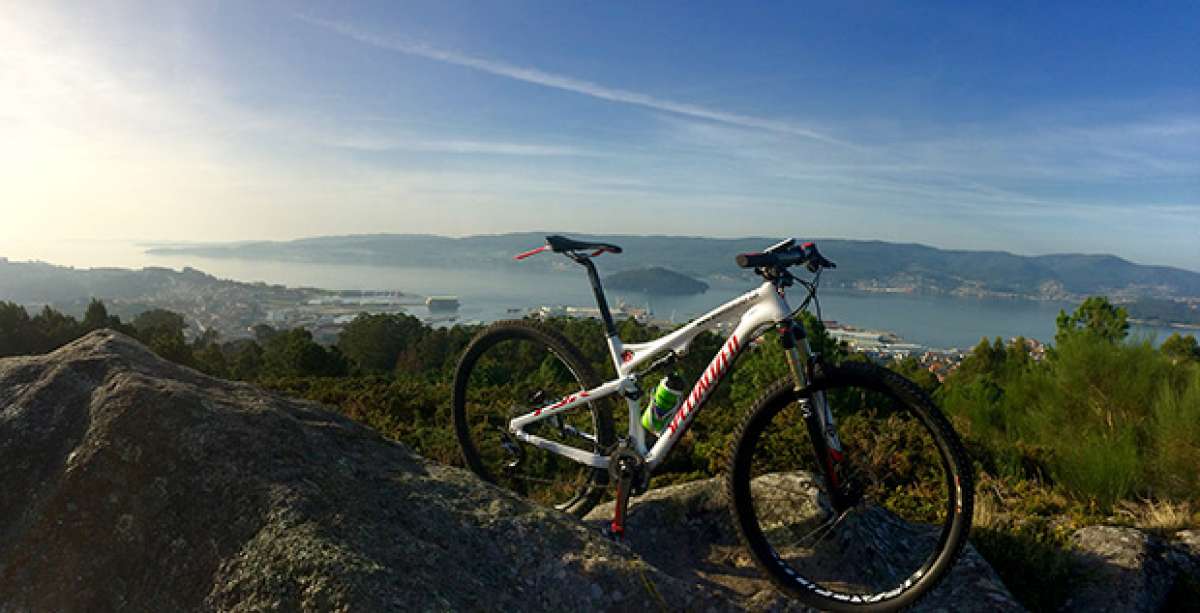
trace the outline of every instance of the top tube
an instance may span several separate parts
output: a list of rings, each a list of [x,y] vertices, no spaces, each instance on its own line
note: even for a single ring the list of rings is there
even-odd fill
[[[757,305],[766,304],[774,305],[770,310],[771,316],[781,312],[780,320],[787,316],[787,303],[777,292],[772,282],[763,282],[760,286],[733,299],[692,320],[679,329],[652,341],[621,346],[620,355],[614,354],[614,359],[618,366],[617,371],[622,376],[630,374],[656,357],[669,350],[681,354],[685,353],[692,340],[702,332],[714,329],[721,323],[740,317],[744,319],[746,314]],[[756,327],[772,323],[776,321],[762,321],[757,323]]]

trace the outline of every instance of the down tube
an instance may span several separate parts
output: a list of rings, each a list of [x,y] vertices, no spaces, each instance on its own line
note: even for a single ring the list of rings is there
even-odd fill
[[[666,428],[664,436],[658,440],[647,456],[647,462],[652,469],[659,464],[686,430],[694,416],[712,391],[728,371],[732,363],[744,347],[739,335],[740,329],[731,335],[703,373]]]

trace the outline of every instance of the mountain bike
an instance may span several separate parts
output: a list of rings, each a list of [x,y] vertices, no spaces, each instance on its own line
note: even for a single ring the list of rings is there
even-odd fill
[[[453,386],[453,421],[466,465],[480,477],[568,513],[582,517],[615,484],[615,510],[608,532],[617,539],[624,536],[629,497],[647,489],[650,475],[661,466],[718,385],[747,351],[769,351],[767,332],[775,331],[789,375],[764,389],[743,418],[730,446],[725,482],[733,522],[757,566],[784,591],[815,608],[850,611],[890,610],[911,604],[940,581],[954,563],[965,542],[972,516],[973,480],[969,460],[952,426],[922,390],[902,376],[868,362],[847,360],[835,365],[813,352],[797,315],[812,304],[820,314],[817,292],[822,271],[836,267],[811,244],[788,239],[759,252],[736,255],[736,263],[763,278],[759,286],[653,341],[624,344],[619,336],[593,260],[604,253],[622,253],[619,246],[548,235],[545,245],[514,256],[518,261],[546,251],[562,254],[585,268],[593,290],[616,378],[601,382],[580,350],[555,330],[534,319],[495,322],[470,341],[458,363]],[[653,372],[672,369],[701,333],[730,328],[724,342],[662,430],[654,434],[643,427],[640,414],[647,396],[640,383]],[[628,432],[615,436],[611,405],[623,399],[628,409]],[[786,291],[800,285],[807,294],[799,308],[790,308]],[[791,273],[800,266],[810,275]]]

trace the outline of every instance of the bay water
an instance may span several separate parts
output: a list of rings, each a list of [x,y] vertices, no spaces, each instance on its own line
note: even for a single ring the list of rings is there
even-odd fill
[[[144,253],[145,245],[126,241],[76,241],[48,244],[40,243],[0,245],[0,255],[15,261],[36,260],[84,268],[111,266],[134,268],[157,266],[179,269],[186,265],[225,279],[330,289],[364,289],[395,290],[418,295],[455,295],[460,298],[459,321],[486,321],[521,316],[530,309],[544,305],[595,306],[584,271],[577,267],[557,273],[530,273],[511,268],[456,269],[307,263],[180,256],[154,256]],[[862,328],[890,331],[907,341],[937,348],[970,348],[982,338],[1023,336],[1051,342],[1059,309],[1073,310],[1074,304],[1040,301],[960,298],[940,296],[851,292],[823,289],[820,294],[823,318]],[[702,294],[683,296],[652,296],[634,292],[607,291],[609,303],[651,308],[654,318],[682,323],[754,287],[754,282],[708,281],[710,289]],[[1161,342],[1173,331],[1167,328],[1135,326],[1131,333]],[[796,306],[803,297],[803,290],[794,287],[788,299]],[[602,257],[596,261],[603,277],[607,263]],[[835,278],[837,270],[827,271],[827,279]]]

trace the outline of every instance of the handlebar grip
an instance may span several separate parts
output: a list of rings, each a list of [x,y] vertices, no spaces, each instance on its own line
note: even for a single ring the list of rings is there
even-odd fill
[[[810,271],[815,273],[819,268],[833,268],[837,266],[820,254],[814,243],[809,242],[797,247],[774,252],[743,253],[736,256],[736,263],[743,268],[784,268],[804,263]]]
[[[756,268],[772,266],[778,263],[778,259],[776,255],[771,253],[744,253],[736,256],[736,263],[743,268]]]

